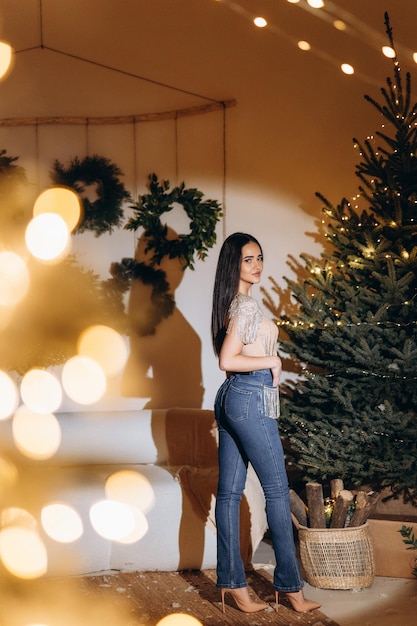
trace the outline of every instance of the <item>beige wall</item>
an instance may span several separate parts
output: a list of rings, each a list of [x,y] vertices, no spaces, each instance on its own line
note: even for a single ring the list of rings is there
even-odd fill
[[[41,17],[38,0],[4,0],[0,7],[0,36],[9,40],[18,52],[12,74],[0,84],[0,118],[59,116],[108,116],[157,112],[201,105],[214,100],[237,99],[237,105],[225,112],[225,192],[223,196],[223,112],[214,112],[173,121],[153,122],[139,125],[0,127],[0,148],[4,148],[28,170],[32,196],[49,184],[48,172],[55,157],[65,162],[72,157],[98,153],[116,162],[125,174],[124,182],[133,195],[144,192],[148,174],[153,171],[174,183],[183,181],[225,204],[225,220],[218,228],[218,241],[235,230],[250,231],[262,241],[266,256],[264,286],[269,287],[268,275],[284,285],[283,275],[289,274],[287,257],[301,252],[320,253],[320,247],[308,233],[316,232],[321,206],[314,193],[320,191],[336,204],[343,196],[352,197],[357,187],[353,168],[359,157],[352,147],[352,137],[362,139],[380,127],[379,115],[363,98],[364,92],[379,98],[379,88],[391,72],[391,62],[384,59],[370,41],[376,32],[384,39],[383,10],[388,10],[401,43],[412,48],[417,10],[415,0],[386,0],[382,9],[380,0],[346,0],[332,4],[367,22],[370,32],[340,34],[314,15],[280,0],[261,3],[249,0],[234,3],[197,0],[43,0]],[[218,248],[203,262],[197,262],[195,272],[187,270],[176,293],[177,307],[201,340],[201,363],[204,389],[203,408],[211,408],[217,386],[222,379],[213,356],[209,334],[211,290]],[[134,253],[135,241],[131,232],[122,231],[98,239],[88,234],[75,237],[74,248],[83,264],[106,276],[111,262]],[[253,27],[248,17],[262,8],[272,27],[262,31]],[[350,60],[359,70],[353,78],[343,75],[337,67],[339,60]],[[107,405],[141,406],[145,400],[135,399],[120,401],[115,390]],[[294,43],[299,37],[313,42],[315,53],[301,53]],[[171,225],[182,231],[186,226],[183,215],[176,214]],[[404,69],[416,70],[406,60]]]

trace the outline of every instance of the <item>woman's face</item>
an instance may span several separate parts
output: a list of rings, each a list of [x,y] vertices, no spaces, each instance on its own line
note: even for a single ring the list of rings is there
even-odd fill
[[[260,282],[260,280],[263,268],[263,256],[260,248],[255,242],[249,242],[242,247],[242,256],[240,274],[240,292],[247,293],[251,286]]]

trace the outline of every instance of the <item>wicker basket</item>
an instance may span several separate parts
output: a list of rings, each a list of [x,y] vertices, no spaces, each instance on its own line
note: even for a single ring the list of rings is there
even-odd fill
[[[363,526],[331,529],[313,529],[298,525],[298,530],[301,562],[303,566],[305,580],[313,586],[325,589],[349,589],[366,588],[372,585],[375,574],[374,560],[368,524],[366,522]]]

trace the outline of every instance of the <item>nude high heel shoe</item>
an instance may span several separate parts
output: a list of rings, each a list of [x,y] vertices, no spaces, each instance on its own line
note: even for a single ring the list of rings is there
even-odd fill
[[[225,594],[228,593],[232,596],[239,610],[246,613],[251,613],[259,611],[268,608],[269,605],[264,603],[255,602],[251,600],[247,587],[241,588],[229,589],[221,588],[221,592],[222,610],[225,614],[225,601],[224,603]]]
[[[289,601],[294,611],[301,613],[308,612],[320,608],[322,604],[306,599],[302,590],[297,591],[299,592],[291,592],[293,593],[286,592],[285,595]],[[275,609],[278,613],[279,601],[279,591],[275,590]]]

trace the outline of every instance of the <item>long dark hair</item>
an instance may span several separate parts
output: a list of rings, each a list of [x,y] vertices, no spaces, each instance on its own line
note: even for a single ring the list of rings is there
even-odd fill
[[[214,284],[212,306],[211,331],[213,347],[216,355],[219,355],[224,339],[226,332],[226,318],[231,303],[238,291],[239,285],[243,246],[251,242],[258,244],[262,254],[262,249],[258,241],[251,234],[237,232],[227,237],[223,244],[219,254]]]

